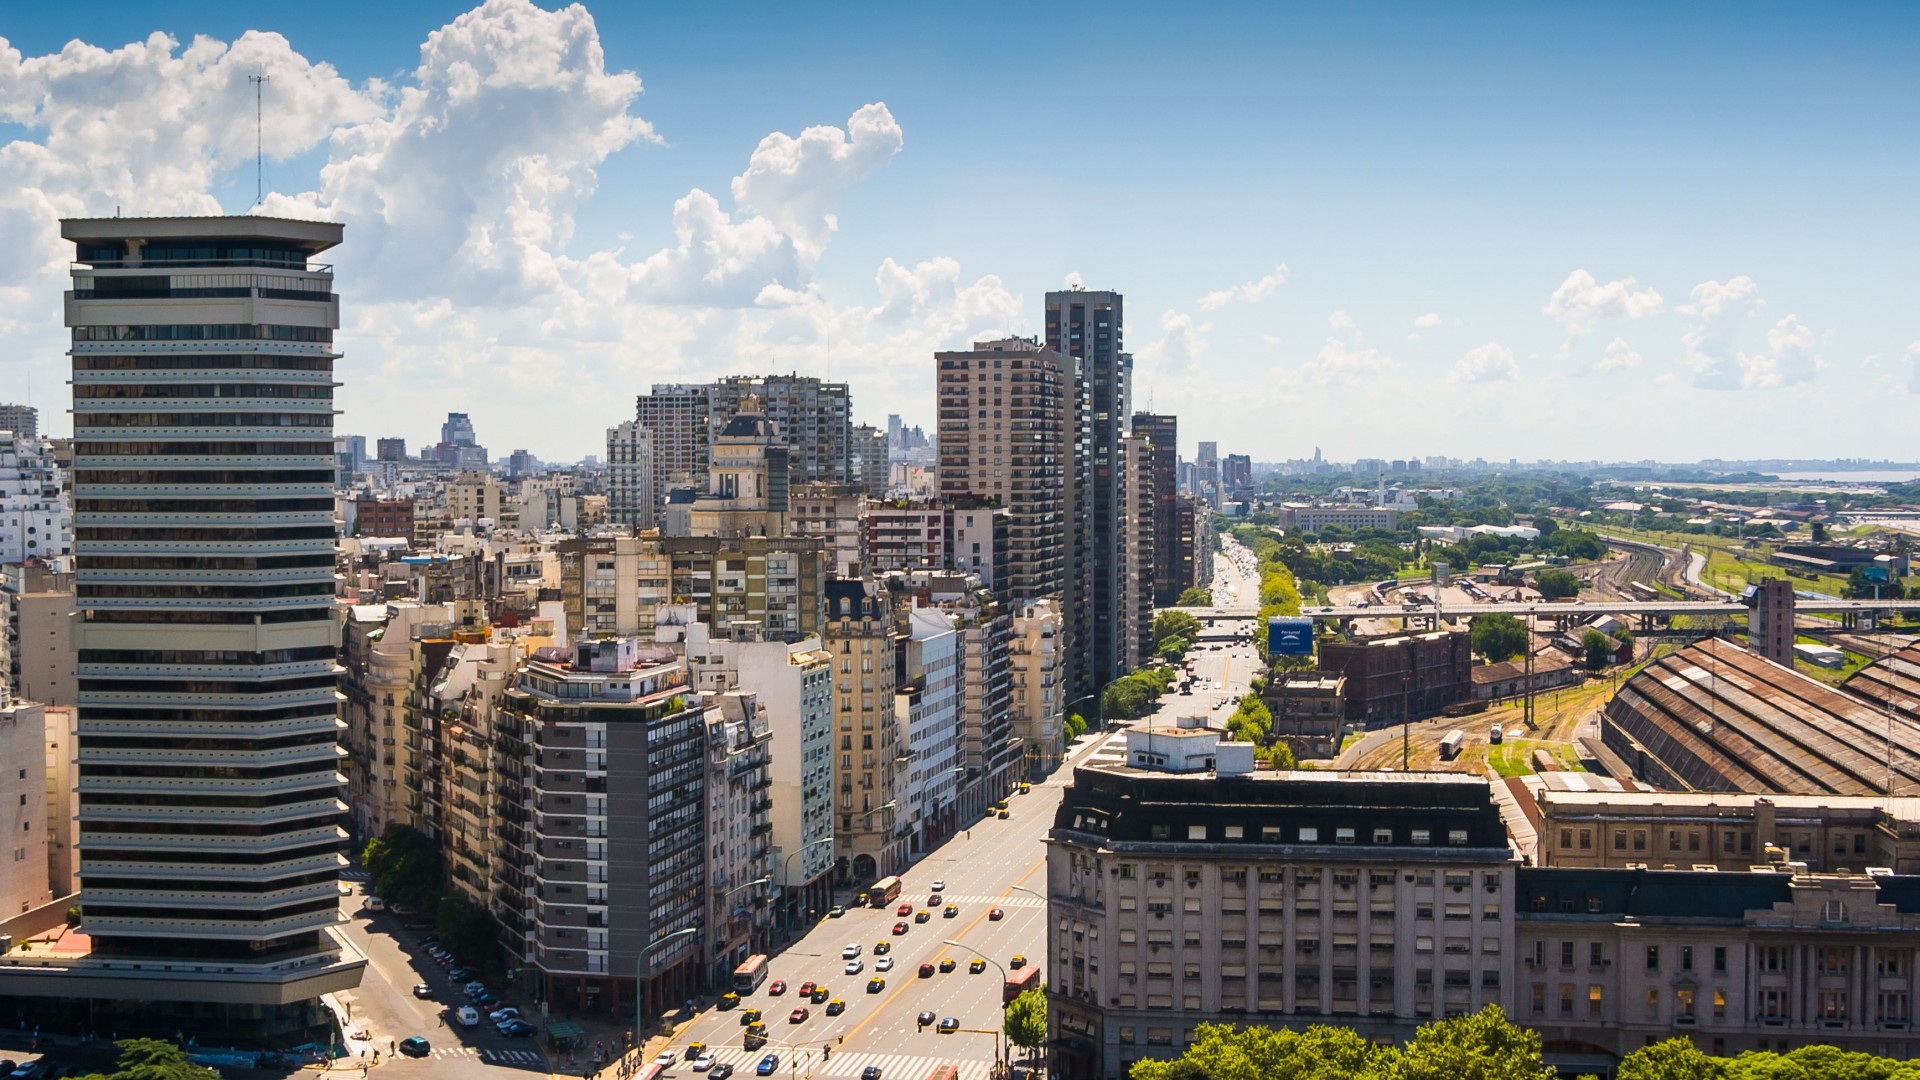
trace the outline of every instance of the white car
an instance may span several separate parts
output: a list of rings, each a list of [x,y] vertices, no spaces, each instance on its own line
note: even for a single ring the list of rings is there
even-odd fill
[[[679,1061],[679,1057],[674,1052],[669,1050],[657,1055],[653,1063],[664,1068],[673,1066]]]
[[[931,891],[935,893],[941,893],[945,891],[945,883],[943,879],[937,879],[931,883]]]
[[[862,954],[862,946],[858,944],[849,944],[844,947],[842,954],[843,959],[850,960],[860,957]]]
[[[701,1055],[692,1062],[692,1069],[696,1072],[705,1072],[711,1069],[716,1063],[716,1055],[710,1052]]]
[[[864,969],[864,962],[858,959],[854,959],[847,962],[844,969],[844,973],[849,976],[861,973]]]
[[[884,973],[891,970],[894,965],[893,957],[888,956],[877,959],[875,965],[875,971]]]
[[[464,1027],[477,1027],[480,1021],[480,1017],[477,1009],[471,1006],[462,1006],[457,1010],[456,1017],[459,1024]]]

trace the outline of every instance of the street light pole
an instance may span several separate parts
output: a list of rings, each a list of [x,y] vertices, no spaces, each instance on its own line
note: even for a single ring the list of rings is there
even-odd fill
[[[687,927],[667,935],[649,944],[642,949],[636,958],[635,1015],[635,1024],[634,1031],[636,1043],[643,1042],[643,996],[641,992],[641,984],[643,980],[643,972],[649,956],[664,945],[678,938],[699,933],[699,927]]]
[[[785,915],[787,892],[791,887],[788,883],[790,879],[789,869],[792,858],[815,846],[834,843],[831,835],[802,845],[794,851],[782,856],[781,867],[778,884],[782,891],[781,922],[784,929],[786,920]]]
[[[1008,980],[1006,968],[987,954],[955,940],[947,939],[942,943],[971,953],[992,964],[1003,974],[1003,987]],[[1002,1023],[995,1032],[996,1042],[996,1067],[1006,1064],[1006,1057],[1001,1054],[1000,1036],[1004,1034],[1005,1024],[1004,1006],[1003,1005]]]

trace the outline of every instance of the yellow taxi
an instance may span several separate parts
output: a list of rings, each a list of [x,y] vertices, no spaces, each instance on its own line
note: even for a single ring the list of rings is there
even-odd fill
[[[970,961],[969,968],[970,973],[975,974],[983,972],[986,967],[986,961],[983,959],[976,958]]]
[[[955,960],[950,957],[945,957],[939,963],[939,971],[942,973],[949,973],[955,970],[957,965]]]
[[[757,1008],[750,1008],[743,1011],[740,1017],[740,1021],[741,1025],[750,1027],[760,1021],[762,1017],[762,1010]]]
[[[1017,970],[1025,966],[1027,962],[1027,958],[1022,955],[1014,955],[1010,960],[1009,965],[1010,969]]]

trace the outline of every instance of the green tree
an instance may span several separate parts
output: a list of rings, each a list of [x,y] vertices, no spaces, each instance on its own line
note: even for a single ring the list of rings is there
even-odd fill
[[[426,910],[435,910],[446,879],[444,859],[433,839],[412,827],[393,825],[383,835],[369,842],[363,852],[363,860],[370,874],[373,892],[389,902],[407,904]]]
[[[1362,1076],[1370,1051],[1364,1038],[1350,1029],[1316,1024],[1301,1032],[1254,1025],[1236,1029],[1233,1025],[1203,1024],[1196,1029],[1194,1041],[1180,1058],[1171,1061],[1144,1059],[1133,1064],[1130,1080],[1192,1080],[1198,1076],[1211,1080],[1354,1080]]]
[[[1515,616],[1496,612],[1473,617],[1470,632],[1470,645],[1473,651],[1492,663],[1499,663],[1519,654],[1529,646],[1529,636],[1526,626]]]
[[[441,898],[436,913],[435,926],[440,942],[462,962],[489,971],[496,971],[502,967],[499,948],[500,932],[498,924],[490,913],[463,896],[454,895]]]
[[[1536,587],[1542,597],[1551,600],[1573,597],[1580,591],[1581,583],[1577,576],[1569,572],[1561,570],[1541,570],[1536,576]]]
[[[1422,1025],[1405,1047],[1383,1049],[1369,1062],[1364,1078],[1371,1080],[1554,1080],[1557,1072],[1542,1059],[1540,1034],[1515,1026],[1498,1006],[1490,1005],[1475,1014]]]
[[[1597,629],[1589,628],[1582,636],[1581,643],[1584,654],[1585,666],[1590,670],[1598,671],[1610,666],[1614,659],[1616,642],[1611,638]]]
[[[1201,622],[1190,614],[1181,611],[1165,610],[1154,618],[1151,632],[1157,650],[1162,648],[1170,641],[1180,641],[1182,651],[1197,640],[1202,630]]]
[[[1043,984],[1025,990],[1004,1008],[1003,1030],[1010,1043],[1023,1049],[1030,1055],[1047,1040],[1047,1003]]]
[[[1211,589],[1197,586],[1188,588],[1181,593],[1177,601],[1177,606],[1187,607],[1192,606],[1212,606],[1213,600]]]
[[[1066,741],[1070,743],[1086,733],[1088,726],[1087,720],[1077,712],[1069,715],[1064,722],[1063,727]]]
[[[1555,532],[1559,531],[1559,525],[1554,519],[1542,516],[1533,519],[1533,526],[1539,533],[1539,540],[1544,542],[1551,538]]]
[[[109,1074],[91,1073],[79,1080],[220,1080],[220,1074],[215,1070],[189,1062],[184,1052],[175,1044],[155,1039],[136,1038],[120,1040],[115,1044],[121,1051],[116,1070]]]
[[[1260,698],[1252,693],[1241,698],[1235,711],[1226,723],[1226,729],[1237,739],[1264,747],[1271,739],[1272,718],[1270,710]]]
[[[1721,1080],[1726,1074],[1723,1064],[1699,1050],[1689,1038],[1677,1037],[1635,1050],[1623,1059],[1615,1075],[1618,1080]]]

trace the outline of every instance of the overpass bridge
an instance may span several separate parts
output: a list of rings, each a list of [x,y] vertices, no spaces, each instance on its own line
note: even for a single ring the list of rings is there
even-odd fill
[[[1644,629],[1679,616],[1720,616],[1745,615],[1749,608],[1735,601],[1692,601],[1657,599],[1643,600],[1580,602],[1526,601],[1446,604],[1437,608],[1432,603],[1366,606],[1310,606],[1301,608],[1302,617],[1345,625],[1356,619],[1398,619],[1432,626],[1439,617],[1464,617],[1496,613],[1549,619],[1562,626],[1606,614],[1638,622]],[[1814,599],[1797,597],[1794,607],[1796,615],[1839,615],[1842,628],[1856,627],[1864,616],[1877,619],[1898,612],[1920,611],[1920,600],[1860,600]],[[1258,608],[1185,607],[1168,609],[1185,612],[1206,623],[1222,620],[1244,620],[1257,618]]]

